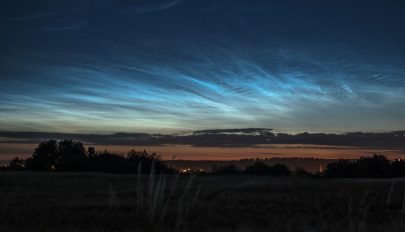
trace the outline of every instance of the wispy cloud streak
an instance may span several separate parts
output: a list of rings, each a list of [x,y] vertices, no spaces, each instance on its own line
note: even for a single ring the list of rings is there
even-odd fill
[[[389,14],[382,23],[370,28],[377,18],[365,23],[358,16],[348,25],[346,15],[356,13],[337,7],[332,13],[329,5],[318,6],[334,16],[334,21],[319,11],[308,15],[308,6],[276,4],[238,1],[149,1],[133,3],[106,0],[95,5],[90,1],[70,5],[66,2],[41,8],[35,4],[16,8],[5,5],[4,16],[0,23],[2,33],[0,59],[0,130],[26,130],[78,132],[157,131],[180,131],[186,129],[253,127],[270,127],[282,131],[296,132],[305,131],[384,131],[405,128],[405,75],[404,44],[398,42],[404,33],[383,25],[399,25],[403,20],[394,6],[378,6]],[[291,20],[287,25],[278,11],[287,12]],[[352,34],[350,40],[337,40],[348,31]],[[371,4],[367,10],[373,12],[377,7]],[[336,23],[333,32],[328,28],[331,23]],[[359,34],[358,26],[362,26],[363,34]]]

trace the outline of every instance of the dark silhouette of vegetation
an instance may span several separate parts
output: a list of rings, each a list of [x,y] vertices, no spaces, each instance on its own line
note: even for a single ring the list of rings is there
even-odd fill
[[[393,160],[391,164],[391,173],[393,177],[405,177],[405,161],[403,160]]]
[[[341,160],[328,164],[325,171],[322,175],[326,177],[333,178],[380,178],[405,177],[405,162],[401,160],[397,160],[391,161],[384,156],[380,154],[375,154],[370,157],[362,157],[357,160]]]
[[[392,176],[391,171],[390,162],[385,156],[377,154],[376,154],[371,157],[361,157],[357,162],[360,176],[362,177],[373,178],[377,178],[388,177]]]
[[[270,166],[262,162],[258,161],[257,161],[252,165],[247,166],[244,173],[246,174],[253,175],[262,175],[281,176],[286,176],[290,175],[290,172],[289,167],[283,164],[277,164]]]
[[[276,164],[272,166],[271,167],[271,173],[272,171],[271,175],[276,176],[287,176],[291,174],[289,167],[283,164],[278,164],[280,163]]]
[[[244,172],[245,174],[256,175],[270,175],[271,173],[271,167],[268,165],[262,162],[257,161],[253,163],[255,164],[250,165],[246,167]]]
[[[18,171],[23,170],[25,167],[25,162],[24,160],[17,157],[18,158],[14,158],[9,164],[9,170]]]
[[[232,164],[230,164],[226,165],[217,167],[215,165],[213,168],[213,174],[224,175],[233,175],[242,174],[242,172],[236,165]]]
[[[94,147],[88,147],[87,153],[88,157],[95,157],[97,155]]]
[[[296,168],[295,166],[294,175],[301,177],[312,177],[313,175],[313,174],[309,172],[304,168],[300,166],[297,166]]]
[[[150,154],[145,151],[139,151],[131,150],[126,157],[122,155],[114,154],[105,151],[101,153],[97,153],[93,147],[89,147],[87,151],[81,142],[73,140],[50,140],[39,143],[32,156],[24,161],[17,158],[10,163],[9,170],[20,170],[24,169],[38,171],[82,171],[118,173],[151,173],[164,174],[175,173],[176,171],[170,168],[162,161],[160,156],[155,153]]]
[[[58,143],[56,140],[51,140],[44,142],[40,143],[36,149],[35,150],[32,156],[32,159],[27,160],[27,169],[41,171],[48,171],[54,169],[57,161],[58,151],[57,149]]]
[[[149,154],[144,150],[143,152],[139,151],[131,150],[127,155],[127,161],[132,171],[134,168],[139,172],[145,174],[150,173],[152,168],[154,172],[159,174],[162,173],[169,173],[174,171],[168,167],[161,159],[161,156],[156,154],[156,153]]]
[[[130,150],[125,157],[124,155],[110,153],[106,151],[99,153],[92,147],[85,148],[81,142],[73,140],[48,140],[40,143],[33,153],[31,157],[25,160],[18,158],[13,159],[8,166],[2,166],[0,170],[5,170],[18,171],[22,170],[43,171],[88,172],[128,173],[152,174],[168,174],[179,173],[175,169],[171,168],[155,153],[150,154],[145,151]],[[242,171],[234,163],[213,168],[212,174],[223,175],[230,174],[267,175],[276,177],[281,176],[288,176],[292,174],[296,176],[336,178],[386,178],[405,177],[405,161],[401,160],[397,160],[391,161],[381,154],[375,154],[370,157],[362,157],[357,160],[346,160],[342,159],[328,164],[324,172],[320,172],[315,174],[307,172],[303,167],[296,167],[294,172],[291,172],[288,166],[280,163],[269,165],[260,160],[257,160]],[[204,174],[205,170],[193,171],[189,168],[179,170],[183,174]]]
[[[358,163],[353,161],[340,159],[339,161],[328,164],[325,171],[323,175],[327,177],[342,178],[351,178],[358,177],[359,175],[359,170]]]
[[[120,173],[136,173],[137,171],[136,167],[135,166],[133,170],[130,169],[128,164],[125,159],[122,155],[114,154],[104,151],[104,152],[97,154],[93,157],[89,157],[89,162],[88,168],[89,166],[89,171],[98,172]]]

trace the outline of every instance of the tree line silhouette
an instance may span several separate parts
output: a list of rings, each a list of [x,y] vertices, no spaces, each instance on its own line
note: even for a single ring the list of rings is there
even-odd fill
[[[49,140],[40,143],[34,151],[31,157],[24,160],[19,158],[15,158],[9,163],[8,167],[1,169],[19,171],[19,170],[42,171],[88,172],[129,173],[133,173],[148,174],[152,173],[161,174],[171,174],[178,173],[178,171],[170,167],[155,153],[150,154],[145,151],[139,151],[131,150],[125,156],[111,153],[107,151],[97,152],[93,146],[86,149],[80,141],[72,140]],[[328,164],[324,171],[316,173],[307,172],[303,167],[296,167],[293,172],[288,166],[278,163],[273,165],[269,165],[261,161],[255,161],[253,164],[246,166],[244,170],[240,169],[235,164],[230,164],[218,167],[214,166],[211,174],[220,175],[237,175],[241,174],[252,175],[285,176],[293,175],[297,176],[306,177],[343,178],[386,178],[405,177],[405,160],[396,159],[392,161],[383,155],[379,154],[374,154],[373,156],[365,157],[355,160],[342,159]],[[201,174],[206,172],[196,172],[188,171],[182,174],[188,174],[197,173]]]
[[[166,174],[175,173],[176,171],[165,164],[162,160],[160,156],[155,153],[150,154],[145,151],[138,151],[132,150],[128,152],[126,156],[110,153],[106,151],[99,153],[95,151],[94,147],[90,147],[86,150],[84,146],[81,142],[73,140],[50,140],[40,143],[33,153],[31,157],[25,160],[18,158],[13,159],[10,163],[8,169],[13,170],[49,171],[65,171],[96,172],[123,173],[140,173],[144,174],[148,173]]]
[[[275,164],[271,166],[261,161],[257,161],[243,169],[245,170],[238,169],[237,165],[231,164],[213,168],[213,173],[220,175],[233,175],[240,174],[259,175],[282,176],[286,176],[293,175],[303,177],[330,178],[394,178],[405,177],[405,160],[398,159],[391,161],[386,156],[379,154],[375,154],[367,157],[363,156],[356,160],[341,159],[335,162],[332,162],[327,165],[324,171],[315,173],[311,173],[307,171],[302,167],[295,167],[295,170],[290,170],[285,164]]]
[[[386,178],[405,177],[405,160],[398,159],[391,161],[383,155],[379,154],[375,154],[370,157],[362,157],[357,160],[341,160],[328,164],[325,171],[322,175],[326,177],[333,178]]]

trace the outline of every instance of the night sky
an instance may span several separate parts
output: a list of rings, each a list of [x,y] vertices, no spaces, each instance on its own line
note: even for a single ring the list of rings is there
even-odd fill
[[[175,132],[187,130],[260,127],[286,132],[331,132],[404,130],[405,123],[405,2],[389,0],[373,1],[332,1],[184,0],[113,1],[109,0],[56,1],[52,0],[0,1],[0,131],[41,131],[73,133],[153,132]]]

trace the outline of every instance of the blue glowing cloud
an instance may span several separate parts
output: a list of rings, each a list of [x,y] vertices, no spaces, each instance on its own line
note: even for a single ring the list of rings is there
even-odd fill
[[[315,5],[272,3],[265,1],[220,1],[150,1],[140,4],[110,1],[103,1],[94,6],[91,1],[70,5],[66,2],[41,8],[28,0],[26,8],[2,3],[3,18],[0,22],[1,41],[0,66],[0,130],[21,130],[79,132],[153,131],[172,131],[214,128],[263,127],[292,132],[305,131],[329,131],[336,132],[362,130],[370,131],[403,129],[405,112],[405,33],[399,28],[405,21],[403,4],[383,3],[368,4],[367,8],[346,8],[345,4],[331,6],[317,2],[318,11],[311,10]],[[376,13],[378,18],[369,18]]]

